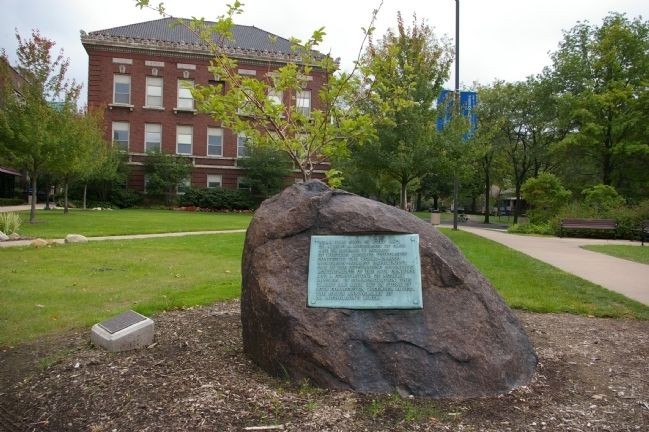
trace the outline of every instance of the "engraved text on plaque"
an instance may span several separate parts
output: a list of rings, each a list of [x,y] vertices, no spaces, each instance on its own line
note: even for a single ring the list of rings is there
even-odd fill
[[[311,241],[308,282],[308,306],[315,307],[362,309],[422,309],[421,273],[419,251],[419,234],[397,234],[399,235],[312,236]]]

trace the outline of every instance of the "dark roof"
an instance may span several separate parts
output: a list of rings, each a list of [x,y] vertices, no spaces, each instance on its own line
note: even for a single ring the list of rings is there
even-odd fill
[[[184,25],[177,25],[177,18],[164,18],[150,21],[90,32],[88,36],[92,37],[115,38],[124,38],[136,40],[156,41],[176,44],[200,46],[206,45],[197,36]],[[225,41],[225,45],[229,48],[262,52],[272,52],[284,54],[292,54],[289,40],[278,36],[253,26],[235,25],[232,30],[234,41]],[[188,24],[192,20],[184,19],[179,19]],[[207,25],[214,24],[206,21]]]

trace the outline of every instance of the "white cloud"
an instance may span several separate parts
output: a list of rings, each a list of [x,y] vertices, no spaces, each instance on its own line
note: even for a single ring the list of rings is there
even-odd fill
[[[588,20],[598,24],[609,11],[623,12],[632,17],[649,14],[649,3],[645,0],[461,0],[460,73],[462,82],[470,84],[475,81],[487,83],[496,78],[508,80],[521,80],[529,75],[539,73],[544,66],[549,64],[548,52],[555,50],[564,30],[572,27],[577,21]],[[79,30],[91,31],[159,18],[155,12],[138,10],[133,0],[90,1],[86,0],[5,0],[0,22],[0,46],[6,49],[11,60],[15,61],[16,42],[14,36],[14,27],[27,36],[32,28],[40,29],[42,34],[54,40],[71,60],[70,76],[85,84],[87,77],[87,56],[80,42]],[[331,0],[327,3],[295,0],[247,0],[244,7],[245,11],[236,22],[256,26],[285,37],[293,36],[304,39],[316,28],[325,26],[327,34],[322,50],[341,58],[343,66],[348,68],[356,57],[362,36],[360,28],[368,24],[372,9],[378,6],[378,1]],[[414,12],[435,27],[437,34],[455,37],[455,0],[386,0],[377,22],[377,36],[396,24],[396,13],[399,9],[407,22]],[[169,12],[178,16],[201,16],[211,20],[224,12],[226,1],[219,2],[195,0],[166,0],[165,4]]]

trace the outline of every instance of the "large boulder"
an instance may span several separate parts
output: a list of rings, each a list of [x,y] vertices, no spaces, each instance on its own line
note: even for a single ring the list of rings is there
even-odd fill
[[[401,210],[339,190],[332,190],[318,180],[291,187],[264,202],[256,212],[246,236],[242,266],[243,288],[241,301],[244,350],[261,368],[274,375],[289,377],[298,382],[305,379],[324,387],[369,392],[393,392],[431,397],[469,397],[499,394],[527,383],[534,373],[537,358],[524,331],[516,317],[482,275],[470,264],[450,241],[429,224]],[[367,310],[307,308],[310,239],[312,235],[364,234],[408,233],[419,234],[424,309],[402,310]]]

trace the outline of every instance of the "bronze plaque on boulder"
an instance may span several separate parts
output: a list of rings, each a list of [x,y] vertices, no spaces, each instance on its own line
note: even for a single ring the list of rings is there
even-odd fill
[[[423,308],[422,299],[421,274],[418,234],[391,234],[387,235],[341,235],[321,236],[315,235],[311,237],[308,280],[308,307],[363,309],[419,309]]]

